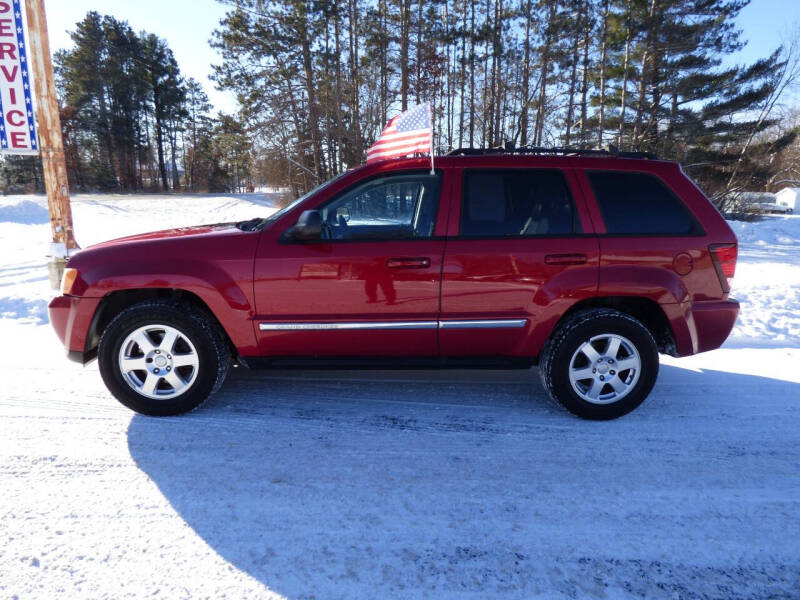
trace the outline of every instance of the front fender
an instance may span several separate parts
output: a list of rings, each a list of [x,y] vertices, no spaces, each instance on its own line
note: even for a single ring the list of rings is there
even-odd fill
[[[248,274],[245,288],[227,271],[212,263],[198,260],[175,260],[169,262],[169,270],[165,271],[162,265],[146,261],[132,261],[123,265],[103,266],[80,275],[86,283],[85,297],[107,296],[112,293],[134,290],[163,289],[179,290],[195,294],[215,316],[240,354],[257,354],[257,346],[252,323],[254,312],[252,300],[246,292],[247,287],[252,288],[251,276]]]
[[[69,262],[68,267],[78,269],[78,276],[71,291],[73,295],[89,298],[104,298],[114,293],[136,290],[179,290],[191,293],[200,299],[215,316],[241,355],[258,354],[253,323],[254,310],[253,291],[253,265],[257,236],[223,232],[213,236],[200,236],[121,243],[90,248],[77,253]]]
[[[102,265],[88,271],[80,273],[80,279],[85,286],[83,290],[73,288],[73,293],[83,296],[92,297],[104,296],[110,293],[124,290],[162,288],[182,289],[194,293],[203,299],[207,298],[215,303],[218,296],[228,308],[237,311],[243,311],[251,315],[252,307],[251,300],[239,284],[230,273],[212,262],[200,260],[172,259],[165,264],[161,261],[141,260]],[[250,274],[247,282],[252,283]]]

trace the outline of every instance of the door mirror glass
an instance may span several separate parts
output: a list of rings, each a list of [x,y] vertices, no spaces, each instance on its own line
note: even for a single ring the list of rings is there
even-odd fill
[[[344,206],[337,208],[337,218],[345,221],[346,223],[350,221],[350,214],[348,206]]]
[[[316,210],[309,210],[303,212],[300,216],[296,224],[288,230],[285,235],[290,239],[303,241],[312,240],[319,240],[322,236],[322,216],[320,212]]]

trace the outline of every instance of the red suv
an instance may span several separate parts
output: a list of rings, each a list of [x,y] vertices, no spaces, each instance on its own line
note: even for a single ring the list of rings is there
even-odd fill
[[[728,295],[737,257],[737,238],[716,209],[675,163],[628,155],[595,152],[546,155],[532,151],[503,152],[464,150],[437,159],[433,173],[428,159],[394,159],[346,172],[265,219],[178,229],[129,237],[89,247],[70,259],[60,295],[50,303],[50,318],[71,359],[84,363],[97,356],[104,383],[125,406],[148,415],[172,415],[193,409],[221,385],[233,361],[249,367],[317,364],[345,367],[539,366],[542,383],[551,396],[576,415],[591,419],[612,419],[635,409],[654,387],[661,352],[681,357],[718,348],[730,333],[740,307]]]

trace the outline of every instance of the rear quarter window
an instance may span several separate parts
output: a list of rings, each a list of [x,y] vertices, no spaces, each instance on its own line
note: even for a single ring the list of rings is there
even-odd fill
[[[608,234],[649,235],[695,235],[702,232],[695,219],[681,200],[658,178],[650,174],[625,172],[598,171],[587,173]]]

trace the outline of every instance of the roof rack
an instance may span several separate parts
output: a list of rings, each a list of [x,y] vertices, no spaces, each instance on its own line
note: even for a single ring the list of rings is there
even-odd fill
[[[658,156],[647,152],[634,152],[622,151],[610,144],[607,149],[589,149],[562,147],[545,147],[527,146],[515,147],[512,142],[506,142],[505,146],[492,148],[482,148],[462,147],[448,152],[447,156],[468,156],[494,154],[512,155],[519,154],[570,156],[590,156],[624,158],[657,160]]]

